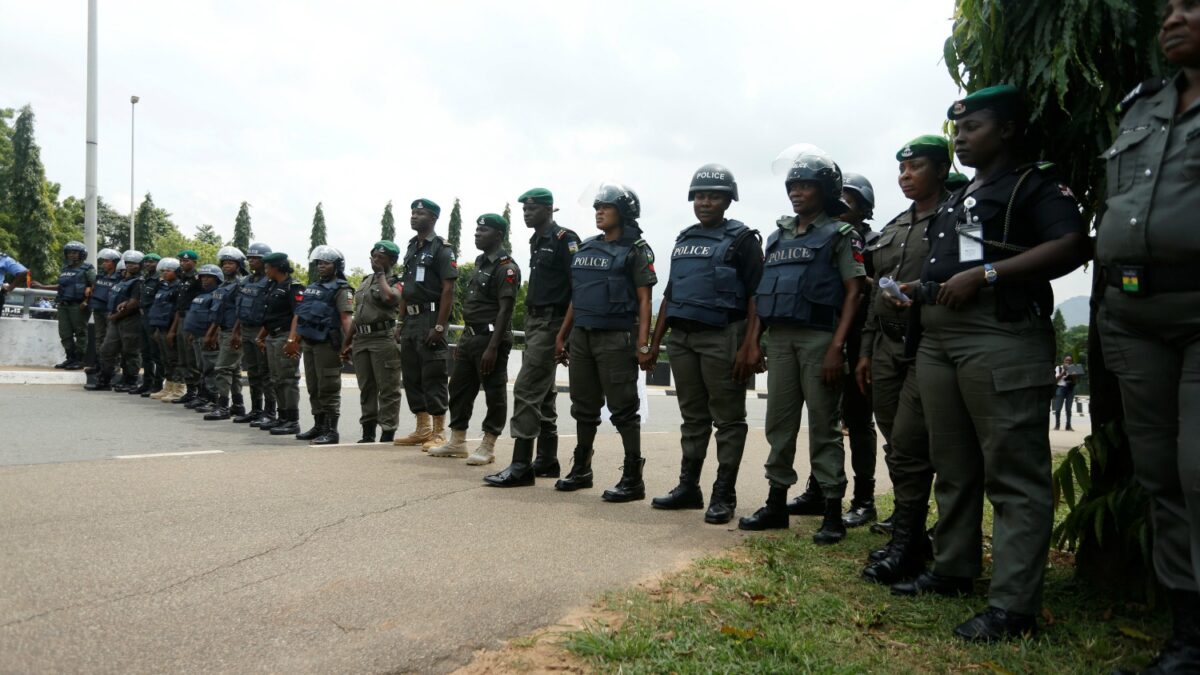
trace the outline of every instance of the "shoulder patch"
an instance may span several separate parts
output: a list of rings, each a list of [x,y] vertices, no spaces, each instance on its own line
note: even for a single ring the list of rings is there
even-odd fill
[[[1151,78],[1139,84],[1128,94],[1120,101],[1117,107],[1119,113],[1124,113],[1142,98],[1156,94],[1164,88],[1169,81],[1167,78]]]
[[[557,240],[558,239],[562,239],[566,237],[568,233],[568,231],[564,229],[560,229],[556,235]]]
[[[854,226],[848,223],[841,223],[837,229],[838,233],[844,236],[855,230]]]

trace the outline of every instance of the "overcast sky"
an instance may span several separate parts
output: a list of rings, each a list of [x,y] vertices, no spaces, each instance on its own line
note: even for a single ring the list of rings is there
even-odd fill
[[[785,146],[804,141],[825,148],[845,170],[864,173],[877,188],[876,229],[907,205],[895,182],[895,151],[913,136],[940,131],[948,105],[959,95],[940,60],[954,5],[950,0],[726,3],[706,2],[320,2],[99,0],[99,192],[120,211],[129,210],[130,94],[138,95],[136,193],[150,192],[187,235],[206,222],[228,239],[240,201],[250,201],[255,238],[301,259],[306,253],[314,206],[323,201],[330,244],[344,250],[350,266],[366,266],[386,201],[396,204],[397,241],[409,239],[408,203],[426,196],[444,207],[438,230],[444,235],[454,197],[463,200],[465,262],[477,256],[470,234],[474,217],[514,203],[514,256],[524,266],[529,254],[517,196],[531,186],[547,186],[556,196],[559,223],[587,236],[595,233],[592,211],[578,202],[586,186],[598,180],[621,180],[640,192],[644,227],[665,280],[670,246],[679,230],[695,221],[685,194],[692,171],[709,161],[726,164],[738,179],[742,199],[728,214],[768,233],[778,216],[791,212],[780,177],[772,174],[770,163]],[[0,0],[0,108],[33,104],[46,174],[74,196],[85,192],[86,0]],[[1056,283],[1057,300],[1088,293],[1088,278],[1081,271]]]

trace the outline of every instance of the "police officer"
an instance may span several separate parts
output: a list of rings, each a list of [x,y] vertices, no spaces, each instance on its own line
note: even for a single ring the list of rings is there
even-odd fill
[[[111,248],[104,248],[98,252],[97,257],[100,265],[100,269],[91,287],[91,291],[87,296],[86,306],[94,324],[94,334],[97,357],[107,335],[108,299],[114,286],[123,278],[116,268],[118,263],[121,259],[121,253]],[[101,368],[97,358],[96,364],[84,370],[88,375],[100,372]]]
[[[1153,565],[1158,580],[1166,589],[1173,616],[1173,634],[1146,673],[1200,673],[1200,495],[1195,488],[1200,465],[1200,421],[1196,415],[1200,398],[1200,281],[1195,262],[1200,256],[1200,233],[1196,228],[1196,214],[1200,208],[1200,28],[1200,5],[1182,0],[1169,0],[1164,8],[1158,43],[1169,65],[1180,70],[1170,78],[1149,80],[1133,91],[1122,104],[1123,114],[1114,143],[1103,155],[1108,169],[1107,207],[1098,229],[1095,258],[1106,283],[1097,314],[1104,361],[1118,378],[1136,478],[1150,496],[1153,533]]]
[[[179,372],[178,352],[166,339],[175,319],[180,285],[177,275],[180,268],[179,259],[172,257],[162,258],[157,265],[159,285],[153,302],[150,306],[148,319],[153,338],[162,357],[164,382],[162,389],[149,398],[169,402],[182,396],[186,391]]]
[[[484,388],[486,406],[482,441],[466,460],[468,465],[484,465],[494,461],[495,442],[503,429],[507,414],[507,364],[512,345],[511,321],[516,296],[521,284],[520,269],[502,245],[508,230],[508,223],[500,214],[488,213],[476,219],[475,246],[483,253],[475,260],[475,271],[470,280],[463,304],[464,329],[455,351],[454,371],[449,383],[451,420],[451,439],[446,443],[428,450],[431,457],[466,457],[466,433],[479,389]]]
[[[982,566],[982,504],[985,494],[994,507],[992,571],[988,608],[954,629],[955,635],[967,641],[990,641],[1035,632],[1053,518],[1048,418],[1055,348],[1050,316],[1054,305],[1049,281],[1083,264],[1089,251],[1086,229],[1069,188],[1053,178],[1050,165],[1023,162],[1025,116],[1020,92],[1010,85],[984,88],[953,104],[947,115],[955,124],[955,152],[961,164],[977,170],[973,182],[948,197],[929,228],[930,250],[922,275],[920,320],[923,328],[916,371],[924,413],[931,425],[930,448],[938,509],[933,570],[892,587],[897,594],[968,593]]]
[[[216,402],[211,411],[205,414],[204,419],[211,421],[225,420],[246,414],[242,392],[242,352],[239,345],[234,344],[235,330],[237,322],[237,305],[245,271],[245,256],[241,250],[233,246],[226,246],[218,251],[218,260],[224,276],[222,283],[213,294],[212,306],[213,320],[205,339],[206,347],[210,350],[216,347],[216,356],[213,366]]]
[[[364,279],[355,293],[354,302],[353,330],[342,350],[342,360],[353,360],[360,396],[362,436],[359,443],[374,443],[377,425],[382,429],[379,442],[393,443],[398,422],[400,401],[400,352],[393,336],[402,295],[402,285],[394,270],[399,260],[400,249],[393,241],[378,241],[370,250],[371,274]]]
[[[893,536],[887,547],[875,553],[862,574],[868,580],[887,585],[920,574],[931,551],[925,527],[934,472],[929,457],[929,443],[912,356],[904,354],[910,308],[894,305],[877,287],[873,291],[864,330],[861,355],[855,367],[856,385],[861,391],[871,387],[874,413],[885,440],[885,456],[895,496],[895,513],[891,520]],[[938,135],[923,135],[905,144],[895,155],[899,165],[898,183],[905,197],[911,200],[910,206],[885,225],[877,239],[867,247],[866,266],[871,277],[889,279],[898,284],[918,281],[930,248],[926,232],[940,203],[948,196],[943,186],[952,162],[948,139]]]
[[[200,371],[195,352],[184,331],[185,318],[201,288],[195,270],[199,255],[193,250],[189,249],[178,252],[177,256],[181,267],[175,272],[180,284],[177,296],[176,318],[167,334],[167,344],[177,352],[177,366],[179,382],[185,385],[185,392],[171,402],[186,405],[196,399],[200,382]]]
[[[731,521],[736,507],[736,482],[747,434],[745,380],[756,371],[758,363],[749,361],[749,343],[758,333],[753,291],[761,280],[763,261],[760,235],[739,221],[724,218],[726,211],[738,197],[737,183],[728,168],[718,164],[706,164],[694,172],[687,196],[699,222],[683,230],[673,246],[670,277],[657,317],[648,369],[655,365],[667,328],[671,328],[668,347],[681,416],[682,454],[680,482],[667,496],[653,498],[651,506],[661,509],[699,509],[705,507],[699,481],[712,430],[716,428],[718,467],[705,522],[721,524]]]
[[[756,309],[769,334],[768,403],[766,417],[766,436],[771,449],[765,468],[770,490],[766,506],[739,521],[739,529],[759,530],[789,527],[786,490],[798,480],[793,465],[802,404],[808,408],[810,460],[824,499],[823,523],[812,539],[818,544],[834,544],[846,536],[841,507],[846,485],[843,438],[840,429],[840,403],[845,364],[844,347],[858,309],[865,272],[862,261],[862,240],[852,225],[834,220],[846,211],[842,196],[842,174],[837,164],[823,154],[808,152],[795,158],[784,182],[795,216],[779,218],[777,230],[768,237],[763,276],[756,293]],[[754,338],[751,355],[757,358],[758,335]]]
[[[138,310],[140,295],[140,267],[143,256],[142,252],[131,250],[124,253],[121,261],[124,265],[123,278],[109,289],[105,317],[107,329],[105,338],[99,349],[100,372],[96,381],[84,385],[87,390],[110,390],[123,392],[136,387],[137,372],[140,368],[140,316]],[[114,371],[121,367],[121,379],[113,383]]]
[[[142,383],[138,388],[128,392],[146,398],[161,390],[163,386],[163,360],[153,339],[153,332],[149,324],[149,314],[161,283],[157,273],[157,265],[161,258],[158,254],[151,253],[144,256],[142,264],[142,275],[138,305],[139,307],[141,330],[141,356],[143,371]]]
[[[606,502],[627,502],[646,498],[642,472],[645,461],[641,456],[639,402],[637,384],[639,364],[652,363],[652,349],[649,343],[652,287],[658,282],[653,266],[654,256],[637,223],[641,204],[635,192],[622,184],[601,184],[593,202],[597,227],[603,233],[584,241],[572,260],[572,301],[555,342],[557,360],[569,365],[571,412],[577,424],[577,441],[571,471],[554,485],[557,490],[570,491],[593,487],[591,460],[602,407],[606,404],[623,443],[624,457],[622,476],[617,485],[601,494]]]
[[[258,349],[254,342],[263,325],[265,310],[265,295],[271,282],[264,272],[263,257],[271,252],[271,248],[262,242],[251,242],[246,255],[249,274],[243,277],[238,289],[237,308],[237,319],[230,346],[241,351],[242,364],[246,372],[250,390],[251,408],[243,414],[234,416],[233,423],[251,423],[261,420],[268,421],[276,418],[276,401],[273,388],[270,384],[269,368],[265,354]]]
[[[455,280],[457,276],[456,252],[433,231],[441,208],[430,200],[422,198],[412,201],[411,227],[417,233],[410,241],[404,258],[403,283],[403,301],[400,307],[404,322],[400,330],[402,378],[410,410],[416,417],[416,429],[410,434],[395,440],[394,444],[404,446],[421,445],[424,450],[444,444],[444,416],[448,405],[446,332],[454,298]]]
[[[291,276],[293,269],[287,255],[283,252],[275,251],[263,257],[265,275],[271,280],[266,292],[263,324],[254,340],[256,346],[268,361],[270,377],[278,408],[278,418],[264,417],[250,425],[270,432],[273,435],[293,435],[299,433],[299,352],[285,353],[285,348],[296,343],[299,339],[293,330],[294,312],[306,288]]]
[[[195,397],[190,401],[180,400],[184,407],[204,413],[211,412],[215,401],[215,364],[218,351],[215,344],[205,342],[216,317],[213,306],[214,294],[222,282],[224,274],[219,266],[211,264],[202,265],[197,273],[198,281],[197,292],[185,316],[183,328],[185,334],[181,337],[188,346],[198,367],[199,377],[199,387]]]
[[[530,242],[530,268],[527,288],[524,334],[525,348],[513,392],[514,411],[509,427],[514,440],[512,463],[505,469],[484,479],[488,485],[499,487],[532,486],[536,477],[559,477],[561,469],[557,456],[558,438],[557,430],[555,341],[570,301],[570,269],[572,257],[579,247],[580,241],[576,233],[560,226],[553,220],[554,202],[552,193],[544,188],[532,188],[519,197],[526,226],[535,230]],[[535,437],[537,457],[533,458]]]
[[[297,440],[308,440],[313,445],[329,445],[339,443],[338,423],[340,412],[341,374],[341,347],[348,341],[352,323],[351,314],[353,307],[352,295],[344,274],[344,258],[339,250],[322,244],[312,250],[309,262],[315,263],[317,276],[303,292],[302,299],[296,307],[292,325],[292,334],[302,338],[305,379],[315,426],[304,432],[296,434]],[[292,356],[301,351],[301,343],[290,342],[284,348],[285,355]]]
[[[89,252],[83,242],[69,241],[63,249],[65,263],[60,273],[56,284],[42,284],[36,281],[31,284],[33,288],[57,292],[56,304],[59,336],[66,355],[65,360],[55,365],[57,369],[78,370],[83,369],[87,351],[87,316],[85,306],[97,275],[93,266],[85,261]]]

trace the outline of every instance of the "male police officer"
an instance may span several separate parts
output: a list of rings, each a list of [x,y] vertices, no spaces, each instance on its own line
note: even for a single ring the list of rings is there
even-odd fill
[[[184,333],[184,321],[193,301],[200,291],[200,284],[195,271],[198,255],[195,251],[188,249],[180,252],[177,256],[180,262],[180,267],[176,273],[180,284],[177,298],[176,319],[167,333],[167,342],[177,353],[179,382],[187,386],[184,394],[172,400],[173,403],[186,404],[196,399],[200,380],[200,374],[195,351]]]
[[[652,356],[646,367],[653,367],[668,327],[671,331],[668,346],[682,420],[682,455],[680,482],[668,495],[652,499],[652,507],[663,509],[699,509],[705,507],[699,481],[713,427],[717,438],[718,469],[705,521],[716,525],[731,521],[736,507],[736,481],[747,435],[745,382],[759,364],[749,361],[749,344],[758,334],[753,292],[761,279],[763,263],[760,235],[739,221],[726,219],[725,212],[738,196],[737,184],[730,170],[720,164],[708,164],[695,171],[687,194],[699,223],[683,230],[674,243],[669,280],[660,309],[652,341]]]
[[[428,453],[433,457],[466,457],[466,433],[480,386],[485,392],[486,410],[481,443],[466,460],[468,465],[482,465],[494,462],[494,445],[503,428],[507,414],[507,364],[512,345],[511,318],[521,281],[519,268],[502,246],[509,223],[500,215],[489,212],[476,220],[475,245],[482,253],[477,259],[463,304],[464,330],[456,349],[454,370],[450,381],[451,439],[444,445],[431,448]]]
[[[251,423],[264,418],[274,419],[276,412],[276,401],[273,388],[270,383],[269,367],[265,354],[253,343],[265,320],[265,298],[270,279],[265,275],[263,257],[271,252],[271,248],[262,242],[251,242],[246,255],[249,274],[242,279],[238,292],[237,304],[237,322],[233,330],[232,347],[241,350],[242,364],[247,374],[251,400],[250,410],[233,418],[233,423]]]
[[[455,280],[458,276],[455,251],[433,231],[441,208],[430,200],[422,198],[412,201],[411,227],[417,234],[410,241],[404,259],[402,316],[406,317],[400,330],[401,360],[404,387],[410,410],[417,418],[414,432],[393,442],[397,445],[421,445],[424,450],[444,443],[444,418],[448,405],[446,332],[454,297]]]
[[[295,435],[298,440],[309,440],[311,445],[330,445],[339,443],[338,421],[340,416],[341,370],[341,347],[349,338],[353,305],[352,295],[344,274],[344,257],[340,251],[330,246],[323,245],[315,247],[310,254],[310,263],[315,263],[317,276],[303,292],[302,300],[296,307],[291,333],[302,338],[305,379],[314,421],[313,428]],[[301,344],[290,342],[284,348],[285,355],[292,356],[301,351]]]
[[[299,418],[299,361],[297,353],[285,354],[285,348],[299,340],[292,330],[295,308],[303,297],[304,286],[292,278],[293,269],[287,255],[282,252],[276,251],[263,256],[265,274],[271,281],[266,293],[263,324],[255,339],[255,344],[268,360],[270,376],[278,407],[278,418],[264,417],[251,423],[252,427],[268,430],[272,435],[292,435],[300,433]]]
[[[361,283],[355,293],[354,302],[353,330],[342,350],[342,360],[353,360],[360,396],[362,436],[359,443],[374,443],[377,425],[382,429],[379,442],[393,443],[398,420],[400,401],[400,350],[393,337],[398,309],[402,298],[402,284],[393,271],[401,254],[395,242],[383,240],[375,243],[370,252],[371,272]]]
[[[198,366],[199,380],[199,388],[195,397],[191,401],[179,400],[186,408],[206,413],[212,411],[216,388],[215,377],[215,365],[217,353],[216,344],[205,342],[216,317],[213,308],[213,296],[225,275],[219,266],[211,264],[202,265],[197,274],[198,281],[196,295],[193,299],[184,320],[184,334],[182,338],[187,344],[195,362]]]
[[[793,465],[802,404],[807,406],[809,415],[809,450],[815,477],[822,490],[825,503],[823,523],[812,539],[819,544],[835,544],[846,536],[840,505],[846,486],[843,439],[839,427],[841,388],[846,368],[843,347],[857,311],[865,270],[862,263],[862,241],[852,225],[833,220],[847,209],[841,200],[842,176],[839,166],[823,154],[805,153],[795,159],[784,183],[796,215],[779,219],[779,229],[768,238],[764,274],[756,294],[758,316],[770,330],[766,434],[771,450],[765,469],[771,490],[765,507],[739,521],[739,528],[749,530],[788,528],[788,510],[785,502],[787,489],[798,480]]]
[[[163,360],[163,373],[165,378],[162,389],[158,393],[151,395],[152,399],[170,402],[183,395],[185,391],[178,369],[178,352],[168,343],[167,335],[175,319],[180,284],[177,277],[180,264],[178,258],[168,257],[158,262],[157,269],[160,282],[153,302],[150,306],[148,320],[152,335]]]
[[[96,278],[96,272],[92,265],[86,262],[87,248],[82,242],[70,241],[64,247],[64,264],[56,284],[50,285],[33,282],[32,287],[37,289],[57,291],[57,315],[59,336],[66,355],[65,360],[54,367],[61,369],[78,370],[83,368],[87,349],[87,316],[84,307]]]
[[[234,345],[235,329],[237,322],[237,304],[244,274],[245,257],[241,250],[233,246],[225,246],[218,253],[218,260],[224,276],[222,283],[214,293],[212,302],[213,322],[205,338],[205,343],[210,349],[215,346],[218,351],[213,366],[216,402],[211,411],[204,415],[204,419],[211,421],[225,420],[245,414],[241,383],[242,357],[240,345]]]
[[[141,352],[143,375],[141,386],[129,392],[145,398],[161,390],[163,385],[163,361],[153,337],[153,331],[149,323],[150,312],[161,283],[157,273],[157,265],[162,256],[152,253],[144,256],[142,266],[142,276],[139,299],[139,311],[141,315]]]
[[[535,230],[530,242],[530,269],[526,296],[525,345],[520,370],[513,389],[514,412],[510,424],[510,431],[514,439],[513,459],[509,467],[484,479],[488,485],[499,487],[531,486],[536,477],[559,477],[560,467],[557,457],[558,436],[557,432],[555,340],[570,302],[570,268],[572,255],[578,251],[580,240],[576,233],[560,226],[553,219],[553,194],[545,188],[532,188],[520,196],[526,226]],[[535,437],[537,457],[533,458]]]
[[[100,249],[97,255],[100,269],[90,289],[86,304],[94,325],[94,333],[97,357],[107,334],[108,299],[114,286],[121,280],[122,276],[116,269],[117,264],[121,258],[120,252],[110,248]],[[90,374],[99,372],[100,366],[98,362],[84,371]]]

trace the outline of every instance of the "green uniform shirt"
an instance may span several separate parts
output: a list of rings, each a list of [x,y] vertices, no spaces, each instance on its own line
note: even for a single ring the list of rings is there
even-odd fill
[[[370,325],[389,320],[395,320],[397,313],[397,307],[386,305],[381,296],[380,275],[372,273],[364,279],[354,294],[354,324],[359,325]],[[394,287],[398,290],[403,289],[399,277],[391,276],[385,279],[384,283]]]
[[[1200,190],[1196,187],[1200,176],[1200,104],[1194,104],[1180,116],[1175,115],[1180,87],[1184,85],[1183,75],[1179,74],[1158,92],[1136,101],[1122,119],[1116,141],[1100,156],[1107,161],[1108,186],[1107,209],[1097,231],[1096,259],[1101,265],[1163,263],[1194,264],[1200,253],[1200,236],[1196,227],[1196,215],[1200,210]]]
[[[845,236],[836,238],[833,243],[834,249],[834,259],[840,275],[843,281],[866,276],[863,254],[864,244],[861,235],[851,226],[847,225],[848,231]],[[780,238],[784,240],[794,239],[806,233],[812,228],[817,228],[832,222],[838,222],[826,214],[822,214],[808,227],[803,230],[798,230],[796,222],[797,216],[789,216],[780,218],[777,224],[781,231]]]
[[[887,275],[899,283],[918,282],[929,248],[927,229],[937,209],[921,214],[910,208],[885,225],[877,239],[867,249],[866,255],[870,260],[877,279]],[[871,356],[880,321],[898,325],[908,323],[909,308],[898,308],[889,301],[876,285],[868,290],[871,297],[866,319],[861,356]]]
[[[91,267],[85,271],[85,275],[89,286],[94,286],[96,279],[97,273],[95,267]]]
[[[340,313],[352,313],[354,308],[353,291],[347,286],[338,291],[334,297],[336,310]]]
[[[580,239],[575,232],[552,223],[545,236],[534,234],[530,240],[530,267],[526,301],[527,307],[551,306],[566,307],[571,298],[570,273],[572,256],[579,249]]]
[[[475,260],[475,271],[470,281],[463,303],[464,322],[469,325],[494,324],[498,318],[501,298],[515,298],[521,283],[521,275],[519,267],[506,251],[502,250],[490,255],[484,253]]]
[[[442,293],[443,281],[456,279],[458,275],[455,253],[447,243],[435,234],[431,233],[428,239],[421,240],[414,236],[410,241],[404,260],[404,269],[401,278],[403,282],[403,296],[405,301],[411,303],[415,302],[424,303],[439,301]]]
[[[657,277],[654,267],[654,254],[648,243],[643,239],[639,238],[635,243],[627,259],[627,266],[635,287],[653,287],[657,282]]]

